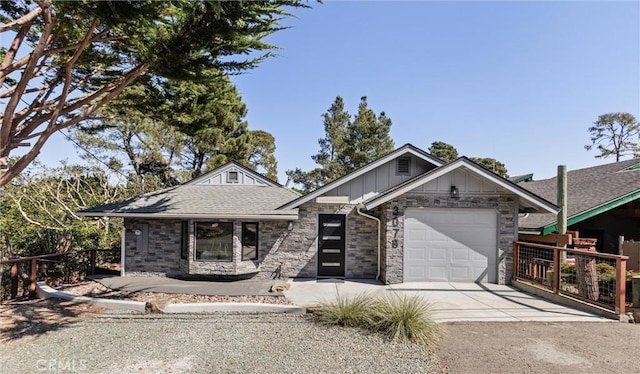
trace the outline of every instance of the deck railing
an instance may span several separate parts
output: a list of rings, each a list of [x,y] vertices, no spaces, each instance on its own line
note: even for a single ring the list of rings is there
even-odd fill
[[[571,297],[612,311],[620,315],[625,314],[626,263],[627,257],[616,255],[523,242],[513,242],[513,279],[527,282],[534,286],[546,289],[558,294]]]
[[[63,281],[69,283],[72,275],[71,263],[78,264],[82,264],[79,269],[82,274],[95,274],[104,273],[106,269],[101,269],[99,265],[104,262],[99,257],[110,254],[115,254],[117,258],[121,250],[101,249],[89,249],[59,253],[55,253],[33,256],[11,258],[0,262],[0,271],[3,271],[5,265],[10,265],[10,298],[13,299],[17,297],[20,283],[22,283],[26,293],[30,296],[34,296],[36,289],[36,282],[42,280],[55,276],[59,277]]]

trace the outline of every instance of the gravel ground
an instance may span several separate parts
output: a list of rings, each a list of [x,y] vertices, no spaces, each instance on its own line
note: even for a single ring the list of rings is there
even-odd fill
[[[55,289],[79,296],[86,296],[100,298],[137,301],[163,303],[203,303],[226,302],[263,303],[291,305],[292,304],[287,298],[282,295],[266,296],[262,295],[248,296],[213,296],[203,295],[181,294],[154,293],[148,292],[131,292],[111,289],[98,282],[90,280],[86,280],[78,283],[59,286]]]
[[[187,315],[175,316],[104,314],[102,316],[66,325],[58,330],[42,335],[36,340],[10,347],[0,346],[1,359],[0,374],[43,372],[122,373],[359,373],[366,372],[389,373],[441,373],[436,357],[424,348],[411,344],[397,344],[388,342],[374,335],[361,334],[357,330],[317,325],[306,315],[261,314],[257,315]]]

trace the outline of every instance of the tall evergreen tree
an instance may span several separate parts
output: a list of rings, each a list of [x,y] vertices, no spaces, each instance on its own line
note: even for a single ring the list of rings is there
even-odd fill
[[[359,168],[376,159],[392,151],[394,147],[394,143],[389,134],[392,123],[390,118],[386,116],[385,112],[381,112],[377,117],[373,110],[368,108],[367,97],[363,96],[359,105],[358,112],[354,119],[347,127],[345,139],[346,146],[344,151],[340,156],[341,162],[347,171],[353,170]]]
[[[434,141],[431,145],[428,150],[430,154],[441,159],[446,162],[450,162],[458,158],[458,153],[455,147],[447,143],[440,141]]]
[[[358,110],[358,114],[351,121],[351,117],[344,107],[344,101],[338,95],[326,113],[322,115],[325,129],[325,138],[319,139],[320,151],[311,157],[319,166],[314,169],[305,172],[299,168],[287,171],[287,175],[291,181],[302,186],[304,192],[313,190],[342,176],[355,169],[359,168],[393,150],[394,145],[389,133],[392,122],[382,111],[378,116],[373,110],[368,108],[367,97],[362,97]]]
[[[235,160],[253,169],[260,167],[272,178],[277,177],[277,165],[274,154],[275,146],[273,136],[265,131],[250,131],[244,118],[248,112],[235,87],[226,76],[220,75],[215,79],[206,80],[201,83],[171,80],[157,84],[147,81],[132,86],[102,112],[100,119],[73,132],[76,141],[92,152],[106,158],[117,158],[123,154],[139,179],[150,175],[158,180],[160,186],[170,186],[198,176],[210,169],[217,167],[231,160]]]
[[[585,146],[585,150],[591,150],[595,145],[600,153],[594,157],[599,158],[606,158],[612,156],[616,157],[616,163],[624,156],[632,155],[636,157],[640,156],[640,149],[637,140],[640,135],[640,124],[632,114],[619,112],[600,115],[594,125],[588,129],[591,135],[591,144]]]
[[[8,157],[20,145],[31,147],[0,176],[0,187],[4,186],[31,163],[51,135],[57,131],[74,126],[92,116],[141,76],[148,75],[159,81],[170,79],[199,81],[206,78],[206,71],[212,68],[227,72],[237,72],[254,67],[265,58],[269,57],[274,46],[265,42],[264,38],[282,29],[281,20],[288,15],[286,7],[307,7],[297,0],[285,1],[95,1],[7,0],[0,4],[0,35],[8,43],[0,48],[0,99],[8,99],[0,117],[0,164],[6,165]],[[251,55],[248,59],[237,60],[236,55]]]
[[[329,181],[336,179],[346,173],[345,165],[341,163],[339,156],[345,152],[346,146],[346,136],[350,122],[350,115],[344,108],[344,102],[342,97],[337,96],[328,111],[322,115],[324,124],[325,134],[324,138],[319,139],[320,150],[317,154],[312,156],[313,161],[320,165],[322,170],[321,174]]]
[[[434,141],[429,148],[429,153],[447,162],[450,162],[458,158],[458,152],[455,147],[445,142],[439,141]],[[493,158],[481,157],[469,157],[470,160],[482,166],[487,169],[492,171],[501,176],[506,177],[508,176],[506,166],[501,162]]]

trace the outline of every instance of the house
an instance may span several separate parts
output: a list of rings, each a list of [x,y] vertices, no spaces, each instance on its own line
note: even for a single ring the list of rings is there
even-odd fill
[[[578,231],[580,237],[597,239],[597,249],[601,252],[618,254],[618,236],[622,235],[627,239],[640,240],[640,159],[639,158],[576,170],[567,171],[567,230]],[[522,234],[546,235],[556,231],[556,216],[548,213],[533,213],[520,217],[519,229]],[[557,201],[557,177],[538,181],[525,181],[518,184],[523,188],[550,201]]]
[[[414,146],[408,144],[312,192],[302,196],[235,162],[231,162],[182,185],[121,202],[88,209],[78,213],[84,216],[124,217],[123,244],[123,271],[127,274],[154,274],[183,277],[208,275],[229,277],[233,279],[245,277],[266,278],[280,275],[288,277],[381,279],[385,284],[421,280],[471,281],[507,284],[511,276],[512,243],[517,237],[519,212],[557,214],[558,208],[552,203],[463,157],[447,164]]]

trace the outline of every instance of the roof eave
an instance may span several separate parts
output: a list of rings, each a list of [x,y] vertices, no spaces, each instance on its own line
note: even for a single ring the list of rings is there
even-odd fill
[[[570,226],[620,206],[640,198],[640,189],[633,192],[622,196],[618,198],[592,208],[567,218],[567,226]],[[557,231],[557,223],[555,223],[544,226],[542,229],[543,236]]]
[[[161,219],[214,219],[261,220],[298,220],[298,216],[297,212],[289,214],[223,214],[219,213],[207,214],[178,214],[146,213],[105,212],[77,212],[76,215],[83,217],[111,217],[134,218]]]

